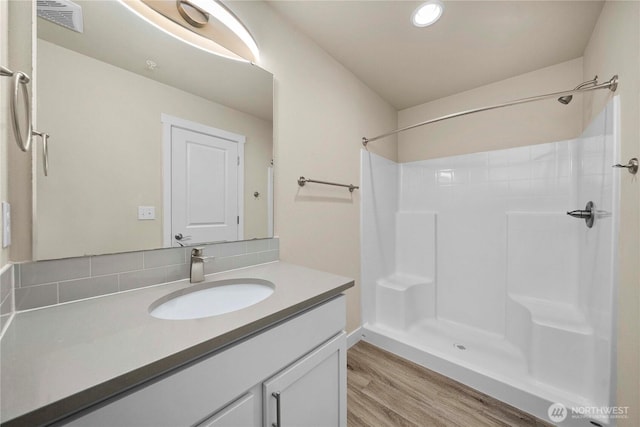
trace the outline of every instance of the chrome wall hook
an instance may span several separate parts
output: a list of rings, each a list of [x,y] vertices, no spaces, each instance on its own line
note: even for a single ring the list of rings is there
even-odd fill
[[[639,163],[638,158],[633,157],[635,158],[630,159],[628,163],[625,165],[623,165],[619,163],[612,166],[612,167],[617,168],[627,168],[628,172],[634,175],[638,173]]]

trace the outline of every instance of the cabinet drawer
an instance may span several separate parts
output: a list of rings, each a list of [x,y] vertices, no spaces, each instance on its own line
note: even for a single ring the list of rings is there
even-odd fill
[[[249,339],[202,360],[168,374],[162,379],[155,381],[121,397],[117,396],[106,404],[72,419],[63,421],[62,425],[101,427],[126,426],[175,427],[192,425],[206,418],[218,408],[222,408],[253,387],[343,330],[345,323],[345,296],[340,296],[296,316]]]

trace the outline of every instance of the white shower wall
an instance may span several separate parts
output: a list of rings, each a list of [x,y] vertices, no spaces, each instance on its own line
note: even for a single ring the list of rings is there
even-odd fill
[[[362,283],[367,284],[361,295],[363,319],[375,322],[376,317],[375,308],[376,304],[375,291],[375,284],[378,279],[389,276],[395,272],[395,215],[398,208],[398,198],[399,168],[397,163],[364,150],[361,155],[361,181],[362,203],[361,208],[362,264],[361,277]]]
[[[520,385],[539,394],[551,389],[555,401],[607,404],[611,401],[611,365],[615,243],[617,208],[617,170],[610,167],[618,157],[614,134],[614,106],[611,102],[579,139],[399,164],[362,150],[362,244],[363,314],[365,327],[397,334],[405,343],[425,330],[466,331],[458,336],[481,336],[502,348],[494,354],[509,354],[515,361],[511,371]],[[568,210],[583,209],[590,199],[599,211],[595,226],[588,230],[584,221],[566,216]],[[504,361],[488,359],[480,368],[505,373]],[[473,351],[452,355],[473,367]],[[427,299],[417,303],[419,313],[402,313],[416,297]],[[412,283],[431,283],[433,290],[412,291]],[[405,301],[392,295],[407,289]],[[421,345],[430,340],[422,336]]]
[[[367,269],[362,271],[376,278],[395,273],[395,212],[438,212],[437,248],[438,316],[504,335],[505,323],[507,244],[507,219],[512,212],[555,212],[554,216],[578,208],[575,182],[570,179],[571,167],[575,166],[576,144],[564,141],[554,143],[407,163],[397,164],[364,151],[364,162],[373,164],[363,183],[363,236]],[[540,271],[551,277],[557,276],[566,285],[555,289],[556,297],[566,300],[575,298],[577,279],[576,252],[566,247],[570,231],[553,229],[561,233],[549,249],[568,259],[556,265],[555,271]],[[568,217],[563,223],[575,233],[580,222]],[[368,266],[376,266],[382,274],[371,273]],[[542,251],[533,251],[549,259],[554,257]],[[542,238],[539,244],[546,246],[549,242]],[[400,183],[394,188],[397,174]]]

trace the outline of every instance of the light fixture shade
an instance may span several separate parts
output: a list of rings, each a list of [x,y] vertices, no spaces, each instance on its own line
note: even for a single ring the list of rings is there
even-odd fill
[[[249,32],[234,14],[216,0],[121,0],[121,2],[143,18],[164,31],[194,46],[218,55],[237,60],[243,60],[251,62],[257,62],[259,58],[259,51],[257,45]]]
[[[443,3],[439,0],[429,0],[421,5],[413,11],[411,18],[413,25],[419,27],[425,27],[433,24],[439,20],[443,13],[444,9]]]

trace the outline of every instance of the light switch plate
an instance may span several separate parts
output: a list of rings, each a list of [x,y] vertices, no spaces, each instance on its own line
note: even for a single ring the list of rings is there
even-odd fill
[[[2,247],[5,248],[11,245],[11,224],[10,203],[2,201],[2,229],[3,230],[2,237]]]
[[[139,206],[138,209],[138,219],[141,220],[154,220],[155,218],[155,207],[151,206]]]

